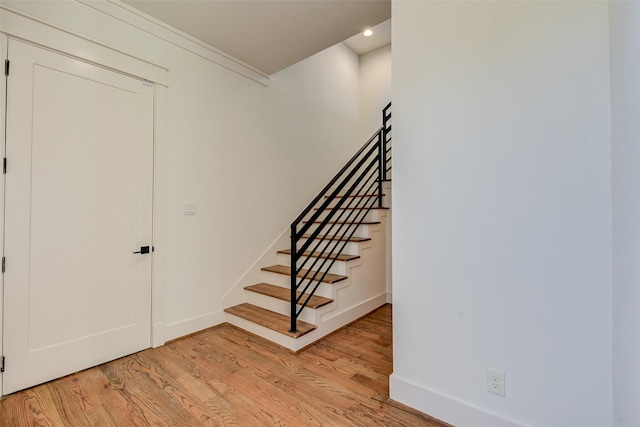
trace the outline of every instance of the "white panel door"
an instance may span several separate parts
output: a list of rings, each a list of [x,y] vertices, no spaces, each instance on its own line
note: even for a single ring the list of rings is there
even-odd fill
[[[153,115],[153,88],[134,78],[22,42],[9,40],[10,68],[7,89],[6,153],[8,161],[5,198],[5,250],[4,349],[6,368],[3,378],[4,395],[150,347],[151,321],[151,254],[134,254],[141,246],[152,245]]]

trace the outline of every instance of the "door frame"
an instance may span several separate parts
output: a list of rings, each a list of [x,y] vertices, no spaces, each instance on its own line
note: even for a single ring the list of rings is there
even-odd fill
[[[155,251],[152,255],[151,294],[151,326],[150,335],[152,348],[159,347],[165,343],[164,305],[166,220],[166,167],[167,135],[166,130],[168,69],[94,42],[3,9],[0,14],[0,56],[4,75],[4,62],[8,57],[8,45],[10,37],[16,39],[120,73],[153,83],[154,90],[153,111],[153,159],[152,222],[153,243]],[[4,158],[6,150],[5,131],[7,84],[7,78],[0,78],[0,158]],[[5,176],[3,173],[0,188],[0,240],[2,256],[5,252],[4,244]],[[4,354],[3,343],[4,319],[4,276],[0,274],[0,355]],[[3,377],[0,373],[0,398],[3,388]],[[6,367],[10,369],[10,360]]]
[[[0,158],[5,159],[6,147],[5,139],[6,133],[5,127],[6,111],[7,79],[4,75],[4,62],[7,57],[7,53],[8,39],[5,35],[0,33],[0,58],[2,58],[2,78],[0,78],[0,146]],[[0,188],[0,249],[3,257],[5,252],[4,249],[4,215],[5,209],[4,205],[5,195],[5,175],[3,172]],[[3,344],[4,340],[3,334],[4,330],[4,274],[0,273],[0,355],[4,354]],[[3,376],[0,372],[0,398],[2,397],[3,383]]]

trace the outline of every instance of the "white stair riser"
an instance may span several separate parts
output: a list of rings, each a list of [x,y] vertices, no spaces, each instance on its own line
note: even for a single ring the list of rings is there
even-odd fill
[[[333,250],[335,246],[335,242],[333,242],[322,240],[314,240],[312,244],[309,246],[309,250],[324,252],[329,252]],[[346,245],[344,246],[343,253],[350,254],[359,254],[359,246],[358,242],[346,242]],[[342,247],[342,243],[338,246],[338,247]]]
[[[332,221],[347,221],[351,222],[362,219],[365,221],[379,221],[379,209],[371,209],[364,217],[360,211],[350,210],[342,210],[336,213],[332,217]],[[314,222],[321,221],[326,218],[330,213],[330,211],[323,211]],[[311,215],[315,215],[315,212],[308,217],[304,219],[308,221],[311,217]]]
[[[322,264],[326,268],[331,262],[331,260],[322,259],[314,258],[309,258],[306,262],[303,268],[307,269],[315,263],[315,267],[310,268],[313,270],[317,270]],[[346,275],[346,270],[347,270],[345,261],[335,261],[329,272],[333,274]],[[278,254],[278,264],[283,265],[290,266],[290,256],[285,254]],[[303,258],[302,260],[299,260],[297,265],[300,266],[301,261],[305,261],[307,258]]]
[[[227,321],[231,324],[255,334],[280,345],[293,351],[298,351],[308,346],[332,332],[357,319],[376,308],[384,304],[384,299],[380,298],[374,298],[356,306],[350,311],[339,314],[330,320],[321,324],[318,328],[296,339],[292,338],[236,316],[227,313]]]
[[[246,298],[246,302],[247,302],[265,309],[288,316],[290,315],[290,305],[288,301],[284,301],[261,294],[249,291],[245,291],[247,295]],[[303,310],[298,319],[308,323],[315,324],[319,323],[320,319],[320,311],[325,312],[327,306],[324,306],[319,309],[315,309],[307,307]]]
[[[289,349],[295,350],[297,346],[296,339],[282,334],[237,316],[227,313],[227,320],[230,324],[264,338]]]
[[[318,233],[322,235],[337,236],[348,236],[352,235],[356,237],[370,237],[369,225],[363,224],[359,226],[346,225],[338,224],[333,224],[325,226],[322,230]],[[306,234],[312,234],[321,224],[313,224],[309,230]]]
[[[290,287],[290,280],[289,276],[284,275],[276,273],[267,272],[263,272],[264,282],[289,289]],[[333,289],[336,285],[334,284],[320,283],[316,292],[316,295],[323,296],[323,297],[332,298]],[[308,282],[309,281],[304,281],[303,288]],[[339,282],[339,284],[349,280],[347,280]],[[303,290],[300,287],[299,290]]]

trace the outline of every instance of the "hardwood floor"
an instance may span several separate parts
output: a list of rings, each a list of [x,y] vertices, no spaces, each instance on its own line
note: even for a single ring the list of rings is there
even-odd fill
[[[155,349],[151,349],[11,395],[0,401],[0,426],[239,426],[417,426],[440,427],[445,425],[416,411],[388,401],[388,377],[392,370],[391,305],[386,305],[346,328],[328,337],[296,355],[256,336],[227,325],[201,332]]]

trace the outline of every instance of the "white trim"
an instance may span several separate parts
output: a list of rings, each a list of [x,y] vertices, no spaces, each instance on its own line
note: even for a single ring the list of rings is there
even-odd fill
[[[224,311],[220,310],[171,324],[166,324],[164,330],[165,332],[165,339],[168,341],[201,331],[208,328],[226,323],[226,317]]]
[[[156,348],[161,346],[166,343],[165,334],[165,327],[164,323],[153,323],[151,329],[151,348]]]
[[[268,74],[218,49],[136,9],[118,0],[108,0],[104,2],[97,2],[89,0],[77,0],[78,2],[118,19],[167,42],[177,46],[205,59],[262,84],[268,87],[270,78]]]
[[[147,74],[145,78],[159,84],[167,85],[166,72],[170,64],[160,65],[142,57],[145,52],[135,52],[135,48],[124,42],[118,43],[113,40],[107,45],[89,36],[90,30],[65,28],[66,16],[45,15],[46,19],[33,16],[37,9],[24,9],[32,13],[19,10],[9,5],[0,3],[0,27],[2,31],[17,38],[27,40],[62,51],[66,51],[64,41],[72,37],[78,38],[94,46],[93,56],[97,48],[101,48],[100,56],[107,59],[103,60],[87,57],[87,50],[82,50],[69,53],[94,63],[106,65],[113,63],[108,59],[113,53],[127,56],[164,70],[164,78]],[[143,13],[117,0],[96,1],[76,0],[70,5],[76,5],[80,14],[82,8],[86,8],[127,25],[133,29],[178,47],[265,86],[269,86],[269,75],[258,69],[224,52]],[[56,20],[58,25],[48,21]],[[139,74],[126,70],[133,75]],[[33,39],[35,35],[39,36],[37,40]]]
[[[0,25],[1,31],[9,36],[72,56],[99,66],[128,74],[135,77],[148,80],[165,86],[168,84],[167,69],[140,58],[135,57],[125,52],[119,51],[77,34],[72,33],[64,29],[12,9],[0,4]]]
[[[297,352],[313,344],[333,332],[352,322],[357,320],[385,304],[386,293],[384,293],[373,297],[342,312],[321,323],[318,328],[298,338],[293,338],[237,316],[226,312],[226,319],[227,323],[231,324],[275,343],[292,351]]]
[[[507,419],[496,414],[428,388],[393,373],[390,377],[389,385],[390,389],[390,398],[398,402],[416,409],[447,423],[460,427],[477,427],[481,426],[502,427],[523,427],[527,425]]]
[[[6,78],[0,78],[0,158],[4,158],[6,146],[5,141],[5,118],[6,96],[7,92],[6,87]],[[5,181],[6,175],[3,174],[1,182],[0,193],[0,243],[2,246],[2,254],[0,254],[0,259],[4,254],[4,203],[5,199],[4,195]],[[4,354],[3,349],[3,332],[4,310],[4,274],[0,274],[0,356]],[[4,62],[7,58],[8,37],[0,32],[0,58],[2,61],[2,67],[4,67]],[[0,399],[3,394],[3,374],[0,374]],[[4,75],[4,68],[2,73]]]
[[[152,262],[152,292],[151,299],[152,309],[151,346],[155,348],[165,343],[164,314],[164,298],[166,259],[166,192],[166,183],[167,169],[166,165],[168,140],[166,128],[167,118],[167,87],[154,84],[154,174],[153,197],[153,244],[155,249]]]
[[[287,227],[263,252],[251,266],[241,275],[239,280],[229,289],[221,299],[222,307],[227,308],[245,302],[245,292],[244,287],[250,285],[261,282],[263,273],[261,269],[262,266],[277,264],[277,250],[288,245],[290,241],[290,227]]]

